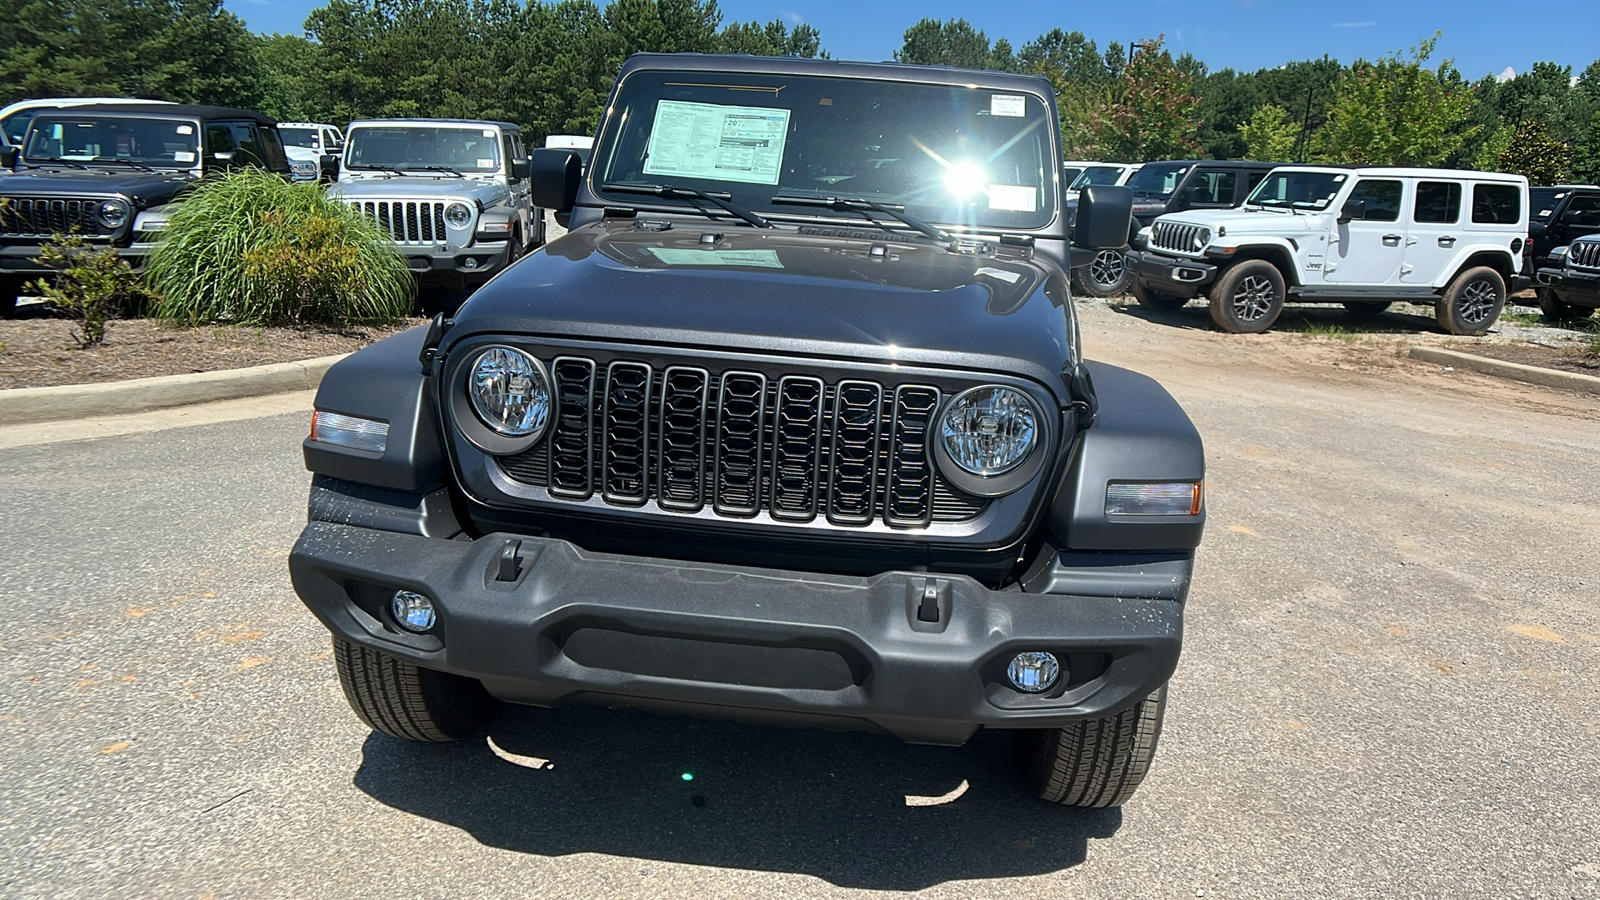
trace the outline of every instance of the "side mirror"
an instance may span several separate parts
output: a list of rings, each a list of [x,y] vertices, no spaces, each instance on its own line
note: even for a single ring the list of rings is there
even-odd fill
[[[7,144],[0,147],[0,167],[9,170],[14,169],[17,164],[20,154],[20,147]]]
[[[1367,210],[1366,200],[1350,200],[1343,206],[1337,221],[1341,224],[1354,220],[1365,219]]]
[[[1547,234],[1548,228],[1545,222],[1536,221],[1529,224],[1529,233],[1530,237],[1537,238],[1543,237]]]
[[[1095,185],[1085,187],[1079,192],[1075,222],[1072,227],[1072,245],[1089,250],[1118,249],[1127,245],[1131,228],[1133,195],[1130,189],[1121,186]]]
[[[528,159],[513,159],[511,162],[510,173],[512,180],[521,180],[530,177],[531,171],[531,161]]]
[[[319,178],[324,181],[332,182],[337,180],[341,170],[341,157],[323,155],[319,160]]]
[[[532,200],[535,206],[560,212],[570,210],[575,203],[581,179],[582,163],[578,155],[568,150],[550,149],[536,149],[531,152],[529,159]]]

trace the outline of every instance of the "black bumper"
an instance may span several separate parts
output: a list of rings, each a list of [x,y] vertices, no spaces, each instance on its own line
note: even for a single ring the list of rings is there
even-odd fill
[[[1197,297],[1203,288],[1214,281],[1218,270],[1216,265],[1205,261],[1167,255],[1148,250],[1134,250],[1127,253],[1127,263],[1134,277],[1150,289],[1166,294],[1187,298]]]
[[[1590,308],[1600,308],[1600,272],[1583,272],[1564,267],[1559,269],[1539,269],[1537,275],[1537,280],[1540,285],[1549,288],[1562,302],[1575,306]]]
[[[0,275],[40,276],[53,274],[58,270],[37,261],[42,254],[44,242],[34,243],[13,243],[0,246]],[[137,271],[143,270],[145,251],[103,242],[93,242],[90,246],[95,249],[114,246],[120,256]]]
[[[1177,666],[1182,634],[1182,603],[1171,599],[996,591],[963,576],[899,572],[864,578],[670,561],[588,552],[565,541],[498,534],[471,541],[453,541],[312,521],[290,555],[291,580],[306,606],[336,635],[423,666],[476,678],[501,699],[541,706],[583,702],[748,720],[878,730],[918,743],[961,744],[979,727],[1040,728],[1119,713],[1167,681]],[[1051,650],[1068,670],[1054,689],[1030,696],[1009,688],[1004,671],[1012,656],[1024,650]],[[433,633],[415,636],[396,628],[385,607],[395,589],[417,590],[434,599],[439,621]],[[522,541],[515,580],[501,582],[501,555],[511,541]]]

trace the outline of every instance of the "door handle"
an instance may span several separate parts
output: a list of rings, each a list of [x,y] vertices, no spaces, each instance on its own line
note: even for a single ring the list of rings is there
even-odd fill
[[[1438,245],[1441,247],[1448,248],[1453,246],[1456,241],[1455,236],[1440,236],[1437,240]]]
[[[1397,246],[1401,239],[1401,235],[1395,234],[1387,234],[1382,237],[1383,243],[1387,246]]]

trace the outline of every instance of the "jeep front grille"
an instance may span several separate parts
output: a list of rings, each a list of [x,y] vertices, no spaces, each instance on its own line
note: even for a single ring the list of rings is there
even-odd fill
[[[1600,242],[1590,241],[1580,241],[1571,243],[1567,257],[1568,264],[1574,267],[1589,269],[1600,269]]]
[[[78,233],[88,237],[103,236],[109,232],[101,225],[95,211],[103,199],[69,199],[10,197],[0,202],[0,236],[47,239],[58,234]]]
[[[1151,246],[1158,249],[1187,254],[1198,254],[1203,248],[1203,244],[1209,242],[1209,229],[1202,226],[1158,221],[1152,225]],[[1197,237],[1202,242],[1202,246],[1195,247]]]
[[[441,243],[446,240],[444,210],[448,203],[444,201],[369,201],[350,201],[351,207],[389,233],[395,242],[401,244],[425,245]]]
[[[937,386],[921,384],[886,385],[853,378],[830,384],[815,376],[736,370],[717,372],[695,366],[672,365],[661,368],[626,359],[600,365],[588,358],[560,356],[549,369],[559,406],[548,437],[529,451],[499,460],[502,470],[516,482],[545,488],[553,499],[585,501],[597,496],[608,505],[642,507],[652,503],[666,511],[692,513],[708,509],[719,517],[748,518],[764,513],[776,520],[803,523],[821,518],[836,526],[867,526],[879,520],[893,527],[923,527],[935,522],[967,522],[982,513],[988,501],[956,492],[935,470],[928,445],[942,394]]]

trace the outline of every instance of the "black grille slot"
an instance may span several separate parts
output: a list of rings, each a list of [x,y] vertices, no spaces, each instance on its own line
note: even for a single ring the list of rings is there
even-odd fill
[[[652,370],[645,363],[612,362],[608,368],[604,399],[603,423],[604,496],[608,501],[641,506],[648,498],[649,402]]]
[[[879,438],[883,388],[873,382],[847,381],[838,384],[833,413],[833,432],[827,513],[830,520],[845,524],[865,524],[873,519],[877,479]]]
[[[937,472],[931,453],[942,390],[926,383],[886,386],[866,380],[844,380],[831,387],[820,377],[737,370],[716,373],[698,367],[677,365],[661,369],[640,361],[618,360],[602,366],[587,358],[557,356],[550,368],[558,409],[549,437],[529,450],[500,460],[501,468],[516,482],[545,488],[556,499],[586,500],[598,493],[609,505],[641,507],[652,504],[671,512],[697,512],[708,506],[720,517],[753,517],[765,512],[776,520],[799,523],[824,518],[834,526],[866,526],[878,521],[900,529],[967,521],[982,514],[990,501],[958,492]]]
[[[1197,252],[1193,242],[1201,233],[1203,227],[1200,226],[1158,221],[1152,227],[1151,241],[1153,246],[1160,249],[1189,253]]]
[[[683,511],[696,511],[704,505],[704,476],[706,433],[706,405],[709,374],[701,369],[674,366],[667,369],[662,380],[657,456],[659,476],[658,503],[664,508]]]
[[[58,234],[78,233],[87,236],[105,235],[108,231],[102,227],[95,210],[103,200],[89,200],[13,197],[0,210],[0,236],[48,238]]]
[[[1600,268],[1600,242],[1588,241],[1578,241],[1571,244],[1568,254],[1568,260],[1570,265],[1583,268]]]
[[[940,391],[931,387],[904,385],[896,389],[891,430],[890,461],[885,502],[887,520],[891,525],[924,526],[931,520],[934,474],[929,443],[935,414],[940,402]]]
[[[722,375],[717,414],[713,493],[713,509],[724,515],[751,516],[760,511],[762,492],[763,433],[766,425],[766,377],[758,373],[730,372]]]
[[[772,494],[770,513],[775,518],[807,522],[816,517],[821,460],[825,393],[821,379],[799,376],[788,376],[780,379],[774,413],[771,471]]]
[[[351,205],[357,212],[373,221],[390,235],[395,242],[405,244],[430,244],[444,241],[446,237],[444,210],[449,201],[351,201]]]

